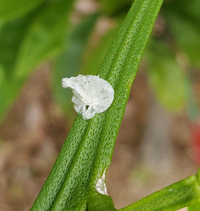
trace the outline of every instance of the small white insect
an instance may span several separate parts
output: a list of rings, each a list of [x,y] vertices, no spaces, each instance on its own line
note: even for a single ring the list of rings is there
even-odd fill
[[[105,183],[106,177],[106,169],[105,169],[103,174],[101,178],[99,178],[97,182],[95,187],[98,193],[99,192],[100,194],[107,195],[108,195],[107,191],[106,182]]]
[[[78,113],[82,115],[84,119],[89,119],[93,118],[96,113],[100,113],[103,112],[109,108],[114,98],[114,90],[112,86],[106,81],[103,79],[99,78],[99,76],[91,75],[83,76],[85,75],[78,75],[77,77],[65,78],[62,79],[62,86],[65,88],[71,88],[73,92],[72,102],[74,103],[74,108],[77,112]]]

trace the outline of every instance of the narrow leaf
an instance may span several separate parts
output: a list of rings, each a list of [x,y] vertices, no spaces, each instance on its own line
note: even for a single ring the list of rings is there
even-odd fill
[[[4,21],[8,21],[14,19],[18,17],[26,14],[34,9],[40,5],[44,0],[35,0],[31,1],[23,0],[0,0],[0,22]]]
[[[152,39],[149,44],[147,49],[148,49],[147,53],[148,65],[148,78],[157,98],[163,106],[165,106],[168,110],[173,111],[180,110],[185,106],[186,102],[186,96],[185,92],[186,88],[186,83],[183,69],[180,66],[175,59],[175,57],[169,50],[165,44],[161,42],[156,42]]]
[[[196,203],[188,207],[188,211],[199,211],[200,209],[200,202],[199,202],[197,203]]]
[[[0,31],[0,63],[4,72],[5,77],[0,83],[0,120],[2,120],[11,104],[14,100],[19,92],[24,82],[29,77],[30,73],[38,64],[49,56],[53,56],[58,53],[62,46],[67,24],[67,16],[74,1],[60,0],[53,2],[47,2],[37,9],[28,15],[20,18],[11,22],[4,23]]]
[[[16,20],[9,22],[3,24],[0,31],[0,60],[1,72],[5,76],[1,78],[0,83],[0,122],[6,114],[9,107],[15,98],[21,86],[16,78],[13,78],[14,64],[15,66],[16,59],[21,43],[22,43],[30,24],[31,24],[35,16],[40,10],[35,11],[35,12]]]
[[[15,68],[15,76],[18,78],[22,78],[27,76],[29,71],[36,67],[37,64],[48,57],[53,56],[59,51],[62,46],[67,24],[66,22],[66,18],[70,10],[73,1],[62,0],[51,3],[41,14],[37,17],[27,33],[26,37],[23,42],[18,55]]]
[[[2,24],[2,26],[0,32],[0,62],[6,70],[5,73],[7,76],[11,76],[13,71],[19,49],[26,35],[26,33],[34,18],[40,11],[41,10],[39,10],[28,15],[13,21]]]
[[[187,8],[187,3],[189,8],[190,8],[191,1],[187,1],[184,5],[186,7],[184,11],[181,5],[182,5],[182,1],[179,0],[178,2],[174,1],[172,3],[166,4],[163,11],[170,29],[172,32],[176,42],[181,51],[185,53],[188,57],[189,60],[193,66],[200,66],[200,50],[199,52],[200,44],[200,26],[199,28],[200,17],[199,12],[194,14],[198,14],[198,16],[196,15],[195,16],[191,15],[191,10],[190,13],[186,12]],[[194,1],[196,2],[192,8],[199,5],[199,0],[198,2]]]
[[[136,0],[130,10],[121,28],[107,54],[97,74],[102,78],[107,80],[113,87],[115,91],[115,98],[110,108],[103,113],[97,114],[90,120],[84,120],[82,116],[78,115],[55,163],[50,174],[45,183],[31,210],[42,210],[40,211],[53,210],[59,211],[66,210],[87,210],[88,207],[91,210],[114,210],[111,198],[105,198],[97,192],[95,187],[97,182],[102,176],[110,164],[114,146],[119,127],[121,122],[129,95],[132,83],[135,77],[145,47],[161,5],[163,0],[156,0],[152,2],[151,0]],[[92,206],[95,202],[96,206]],[[99,209],[96,208],[98,204]]]
[[[103,10],[109,15],[115,15],[121,13],[119,12],[124,12],[125,9],[129,8],[132,2],[132,0],[122,0],[124,1],[118,0],[108,0],[110,1],[104,0],[100,0],[101,5]]]
[[[151,211],[153,210],[174,211],[193,204],[198,201],[199,201],[200,197],[200,171],[196,174],[198,175],[191,176],[187,178],[177,182],[150,195],[124,208],[120,209],[120,211],[136,211],[134,210],[141,211]]]

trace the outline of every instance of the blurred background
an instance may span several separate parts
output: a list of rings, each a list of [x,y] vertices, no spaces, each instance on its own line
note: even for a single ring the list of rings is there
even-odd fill
[[[71,102],[71,91],[61,88],[61,78],[75,76],[79,74],[96,74],[107,51],[122,23],[133,0],[76,0],[37,0],[30,2],[23,0],[14,1],[10,0],[0,0],[0,210],[7,211],[25,211],[30,209],[51,169],[58,154],[65,140],[76,115]],[[200,1],[196,0],[166,0],[157,19],[137,75],[133,85],[115,147],[112,163],[108,171],[107,178],[108,193],[112,196],[116,208],[120,208],[133,202],[157,190],[197,172],[200,162],[200,117],[199,113],[200,103]]]

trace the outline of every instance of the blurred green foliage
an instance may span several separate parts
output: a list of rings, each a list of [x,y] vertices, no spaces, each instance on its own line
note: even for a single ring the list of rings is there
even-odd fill
[[[193,205],[189,207],[188,206],[188,211],[199,211],[200,209],[200,203],[197,203]]]
[[[177,1],[172,1],[172,3],[166,3],[164,7],[163,8],[163,13],[169,28],[170,32],[171,32],[174,39],[174,44],[177,48],[178,51],[181,51],[186,54],[188,58],[191,65],[198,67],[200,66],[200,31],[199,22],[200,24],[200,14],[199,10],[200,6],[200,1],[196,0],[187,1],[185,0],[175,0]]]
[[[125,11],[128,12],[126,11],[130,8],[130,4],[131,5],[133,1],[131,0],[122,0],[124,1],[118,0],[99,0],[100,3],[104,13],[110,16],[118,16],[121,12]]]
[[[186,84],[184,78],[185,77],[183,69],[180,66],[175,59],[174,55],[170,51],[164,42],[160,41],[155,42],[154,39],[150,40],[147,52],[148,66],[148,75],[149,81],[155,93],[157,98],[161,103],[162,105],[166,106],[167,110],[176,111],[180,109],[185,105],[186,101],[186,97],[185,88]]]
[[[2,26],[0,32],[0,59],[1,75],[3,76],[0,81],[0,119],[2,119],[16,98],[22,86],[29,76],[33,69],[37,67],[38,64],[48,58],[53,58],[60,53],[63,48],[64,39],[68,22],[67,16],[68,17],[74,1],[60,0],[56,1],[46,1],[35,9],[32,7],[33,10],[29,13],[16,19],[15,18],[8,22],[4,22],[2,18]]]
[[[28,13],[37,7],[45,1],[43,0],[38,0],[30,1],[27,5],[27,1],[25,0],[21,0],[17,1],[13,0],[1,0],[0,3],[0,20],[3,21],[8,21],[16,18],[20,16],[24,15]]]
[[[82,15],[78,23],[74,24],[70,21],[70,14],[74,13],[73,5],[76,1],[60,0],[37,0],[29,2],[22,0],[15,1],[11,0],[0,0],[0,98],[0,121],[4,118],[7,112],[17,97],[23,85],[28,79],[32,71],[43,61],[50,59],[54,61],[53,70],[53,83],[52,87],[55,98],[67,115],[71,115],[70,91],[62,89],[60,79],[81,73],[86,74],[93,74],[100,65],[112,40],[121,24],[123,13],[127,12],[133,0],[127,0],[123,1],[117,0],[98,0],[99,6],[98,16],[96,11]],[[153,90],[157,98],[163,106],[172,111],[177,111],[187,106],[190,109],[196,105],[189,105],[191,100],[190,92],[192,92],[190,81],[190,73],[187,69],[200,68],[200,29],[199,25],[200,19],[200,0],[194,0],[189,1],[183,0],[173,0],[164,2],[158,21],[162,20],[160,26],[162,28],[161,32],[157,33],[156,28],[148,45],[145,58],[148,62],[147,68],[149,83]],[[95,37],[94,33],[98,22],[103,17],[108,20],[112,20],[114,24],[100,37],[95,45],[90,43],[91,37]],[[177,59],[180,54],[184,57],[183,61],[184,65]]]

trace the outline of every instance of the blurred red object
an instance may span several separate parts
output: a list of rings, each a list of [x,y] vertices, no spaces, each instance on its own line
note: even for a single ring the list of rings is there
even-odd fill
[[[194,154],[193,155],[194,158],[197,165],[200,166],[200,125],[196,124],[192,124],[191,130],[192,146],[193,150],[192,150]]]

